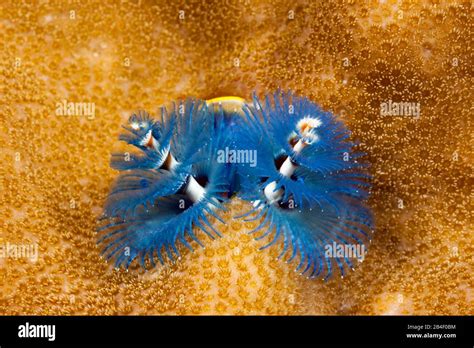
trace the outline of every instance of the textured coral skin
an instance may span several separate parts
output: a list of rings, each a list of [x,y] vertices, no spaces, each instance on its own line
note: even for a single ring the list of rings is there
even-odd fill
[[[253,1],[129,3],[118,5],[112,2],[24,5],[11,1],[0,4],[0,86],[0,148],[0,243],[20,244],[37,243],[40,255],[36,264],[26,259],[0,258],[0,314],[238,313],[307,314],[473,314],[473,248],[471,188],[473,158],[469,104],[472,99],[469,2],[422,1],[418,2],[356,2],[345,4],[329,1]],[[166,101],[192,95],[204,99],[225,95],[249,96],[252,90],[266,91],[287,88],[318,102],[323,108],[340,115],[367,152],[373,165],[374,185],[369,203],[374,211],[377,228],[368,256],[356,271],[342,279],[335,278],[326,283],[298,278],[290,269],[257,251],[258,247],[244,233],[251,228],[228,217],[228,228],[237,231],[197,251],[171,267],[149,271],[114,271],[100,259],[95,243],[96,220],[116,172],[109,167],[109,153],[117,146],[119,127],[135,109],[153,110]],[[386,99],[421,102],[421,118],[380,117],[379,106]],[[96,118],[55,116],[55,105],[64,99],[96,103]],[[248,210],[239,200],[231,202],[234,212]]]

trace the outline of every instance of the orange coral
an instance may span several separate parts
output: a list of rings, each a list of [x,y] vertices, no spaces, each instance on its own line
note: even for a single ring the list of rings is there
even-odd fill
[[[38,259],[0,258],[0,314],[117,314],[153,313],[382,314],[473,314],[473,272],[472,169],[471,106],[472,52],[470,45],[472,19],[469,2],[411,1],[331,2],[238,0],[222,2],[138,2],[44,3],[33,5],[5,2],[0,5],[0,82],[2,86],[0,109],[1,179],[0,244],[38,245]],[[218,240],[180,260],[176,265],[147,271],[114,271],[100,259],[95,243],[95,224],[114,173],[108,166],[110,150],[119,146],[115,140],[120,126],[132,110],[142,108],[153,111],[163,102],[190,95],[204,99],[225,95],[249,96],[254,89],[263,94],[280,86],[308,96],[344,119],[373,162],[374,186],[370,203],[376,215],[377,231],[367,257],[357,270],[342,280],[306,281],[267,254],[257,252],[258,244],[245,234],[251,227],[230,217],[242,209],[244,202],[231,201],[225,240]],[[421,117],[380,117],[380,104],[388,100],[420,103]],[[95,117],[55,115],[56,105],[64,100],[95,103]]]

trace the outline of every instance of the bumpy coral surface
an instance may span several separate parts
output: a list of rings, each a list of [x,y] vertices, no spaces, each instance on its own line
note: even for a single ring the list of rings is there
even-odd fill
[[[239,1],[81,2],[43,2],[33,5],[4,1],[0,5],[0,180],[0,245],[3,249],[37,246],[37,258],[8,253],[0,258],[0,314],[202,314],[474,314],[473,296],[472,131],[472,12],[470,2],[434,1],[268,1],[246,0]],[[96,242],[96,221],[116,172],[109,167],[110,151],[120,149],[117,137],[121,126],[133,110],[146,109],[155,114],[159,105],[181,97],[194,96],[203,99],[233,94],[248,98],[254,89],[261,95],[278,87],[293,90],[316,101],[327,110],[340,115],[370,158],[374,183],[370,202],[376,221],[376,231],[366,259],[345,279],[333,278],[327,282],[307,280],[292,271],[292,267],[275,260],[275,254],[258,252],[259,244],[247,235],[252,225],[232,218],[249,204],[236,199],[230,203],[221,240],[206,241],[206,248],[187,253],[175,264],[144,271],[133,267],[128,272],[113,269],[100,258]],[[381,115],[381,105],[389,101],[417,103],[421,109],[418,117]],[[94,115],[61,115],[57,108],[62,102],[95,103]]]

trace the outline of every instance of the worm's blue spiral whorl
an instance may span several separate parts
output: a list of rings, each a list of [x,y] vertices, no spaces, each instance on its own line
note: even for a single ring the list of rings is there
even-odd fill
[[[295,270],[310,277],[329,278],[337,267],[343,276],[348,268],[354,268],[354,260],[361,260],[372,232],[372,214],[364,203],[370,188],[370,177],[367,172],[367,165],[360,161],[363,153],[354,150],[355,143],[349,141],[350,133],[342,122],[307,99],[278,91],[273,95],[267,95],[263,103],[254,95],[253,104],[244,106],[245,126],[240,128],[234,148],[238,151],[256,151],[258,164],[255,168],[243,163],[239,164],[237,170],[239,177],[241,197],[252,202],[254,208],[244,216],[249,220],[262,221],[252,233],[258,234],[256,239],[268,238],[268,242],[262,249],[278,244],[282,247],[279,257],[289,262],[299,260]]]
[[[178,242],[192,250],[191,241],[203,246],[193,230],[194,226],[213,239],[220,234],[211,223],[210,216],[222,222],[218,213],[225,208],[221,204],[235,193],[252,202],[254,207],[244,215],[246,220],[260,222],[253,232],[258,240],[269,239],[262,249],[275,245],[280,247],[279,257],[288,262],[298,260],[296,270],[310,277],[321,277],[327,280],[337,268],[342,275],[364,257],[366,244],[370,240],[373,226],[371,212],[365,204],[370,187],[370,177],[363,159],[364,153],[357,151],[349,132],[342,122],[307,99],[278,91],[273,95],[267,95],[262,103],[255,95],[251,104],[234,97],[213,99],[210,103],[189,99],[174,104],[170,109],[162,108],[161,120],[153,120],[145,111],[132,115],[120,139],[139,149],[137,154],[113,153],[111,165],[122,173],[115,182],[107,199],[99,232],[99,242],[107,259],[113,259],[116,267],[129,265],[136,258],[144,268],[147,258],[153,266],[155,257],[163,264],[165,254],[170,261],[179,256]]]
[[[136,147],[141,150],[142,154],[130,154],[126,155],[122,153],[116,153],[112,154],[111,163],[112,167],[119,170],[138,169],[153,169],[161,166],[166,157],[170,144],[174,125],[173,120],[169,121],[164,119],[162,114],[161,122],[157,122],[151,119],[149,115],[145,111],[141,111],[137,114],[133,114],[129,119],[129,124],[122,127],[128,131],[119,135],[119,139]],[[153,142],[153,138],[157,140]]]
[[[123,171],[114,184],[107,199],[99,231],[99,243],[106,258],[113,259],[116,267],[123,266],[127,268],[134,259],[138,258],[143,268],[147,257],[154,266],[154,256],[162,263],[164,253],[172,260],[179,256],[177,241],[192,250],[191,240],[203,245],[193,231],[193,226],[197,227],[212,239],[220,235],[208,219],[212,216],[222,221],[217,214],[223,209],[224,197],[228,190],[229,181],[227,164],[217,162],[216,151],[226,146],[228,139],[222,115],[209,111],[204,101],[189,99],[172,105],[170,111],[162,107],[161,120],[157,121],[151,119],[147,113],[141,112],[130,117],[128,125],[124,127],[128,132],[120,135],[120,139],[137,147],[142,153],[133,155],[115,153],[112,157],[112,167]]]

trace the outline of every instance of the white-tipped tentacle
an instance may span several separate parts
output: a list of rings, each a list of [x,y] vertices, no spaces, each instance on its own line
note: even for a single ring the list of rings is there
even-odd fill
[[[297,127],[302,138],[299,139],[293,147],[293,151],[296,153],[300,153],[306,145],[313,143],[318,139],[317,135],[313,133],[313,129],[319,127],[321,124],[321,120],[307,116],[298,122]],[[284,192],[283,188],[276,190],[277,182],[273,181],[264,187],[264,193],[270,205],[277,202],[282,198]],[[280,174],[286,177],[291,177],[298,166],[292,162],[290,157],[287,157],[279,169]]]
[[[206,192],[205,187],[201,186],[191,174],[185,187],[184,191],[187,197],[194,203],[199,202],[204,196]],[[167,170],[174,171],[179,164],[179,161],[177,161],[170,151],[168,146],[163,152],[162,160],[157,166],[158,168],[162,167],[165,162],[167,163]],[[141,142],[142,145],[155,149],[157,151],[159,151],[159,143],[157,139],[153,137],[151,129],[145,136]]]
[[[280,200],[284,192],[282,188],[276,190],[276,185],[278,184],[274,181],[266,185],[264,189],[264,193],[269,203],[271,204]],[[292,162],[290,157],[287,157],[281,166],[279,170],[280,174],[286,177],[291,177],[296,169],[298,167]],[[294,152],[299,153],[303,149],[306,143],[300,138],[293,148]]]

